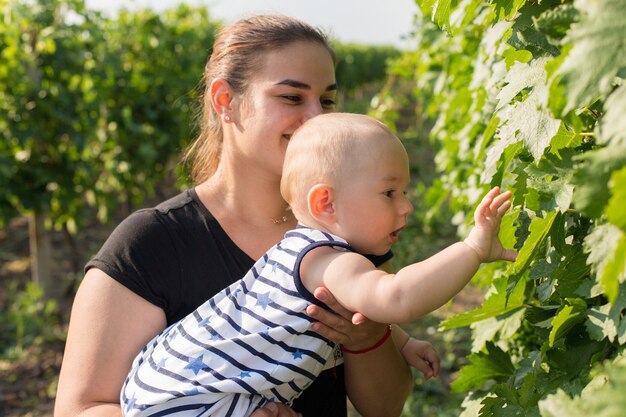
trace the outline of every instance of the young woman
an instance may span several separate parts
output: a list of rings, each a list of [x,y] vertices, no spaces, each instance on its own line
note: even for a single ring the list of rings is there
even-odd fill
[[[140,210],[121,223],[86,267],[86,273],[74,300],[55,408],[55,417],[121,415],[119,401],[120,391],[135,356],[149,340],[236,280],[240,279],[258,257],[280,240],[296,223],[279,190],[284,153],[291,134],[305,121],[317,115],[334,110],[336,87],[333,54],[323,34],[303,22],[283,16],[257,16],[236,22],[220,32],[205,70],[201,133],[187,154],[196,186],[152,209]],[[407,363],[391,340],[387,340],[378,347],[363,354],[346,355],[344,365],[323,373],[290,408],[278,403],[256,411],[252,416],[346,416],[346,395],[362,414],[374,416],[399,415],[411,385],[411,375]],[[352,351],[359,351],[376,344],[386,334],[387,326],[366,320],[356,327],[351,322],[352,314],[338,305],[328,290],[320,287],[314,294],[334,311],[327,311],[312,305],[307,312],[317,321],[312,327],[314,331]]]

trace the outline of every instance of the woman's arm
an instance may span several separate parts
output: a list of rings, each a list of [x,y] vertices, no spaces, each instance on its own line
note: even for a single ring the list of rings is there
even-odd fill
[[[98,269],[92,268],[87,273],[76,295],[73,305],[55,405],[55,417],[121,416],[119,401],[121,388],[135,356],[148,341],[166,327],[165,315],[162,310],[134,293]]]
[[[120,405],[120,392],[133,360],[146,343],[166,327],[166,321],[164,311],[137,295],[98,269],[92,268],[87,273],[76,295],[72,309],[68,334],[58,387],[54,413],[55,417],[122,417]],[[254,412],[250,417],[296,417],[297,413],[283,404],[274,404]]]
[[[345,383],[348,396],[355,407],[364,417],[371,416],[382,417],[399,415],[412,386],[412,378],[410,369],[392,339],[388,338],[380,347],[363,354],[344,354],[345,372]],[[386,332],[387,326],[364,319],[358,326],[351,323],[353,313],[342,307],[327,289],[318,287],[313,294],[335,312],[328,312],[315,305],[311,305],[307,310],[310,316],[319,321],[311,327],[321,335],[351,350],[360,350],[376,344]]]

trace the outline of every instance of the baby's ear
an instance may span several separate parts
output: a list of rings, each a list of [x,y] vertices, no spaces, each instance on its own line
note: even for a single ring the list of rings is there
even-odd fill
[[[333,187],[327,184],[317,184],[311,188],[308,194],[308,207],[310,215],[316,220],[327,224],[335,222],[334,193]]]

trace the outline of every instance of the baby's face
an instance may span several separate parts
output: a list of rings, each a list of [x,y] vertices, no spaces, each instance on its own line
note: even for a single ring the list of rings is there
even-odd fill
[[[397,240],[399,232],[407,225],[407,215],[414,209],[406,196],[406,190],[410,182],[408,159],[405,149],[396,138],[388,141],[376,141],[373,146],[366,146],[363,150],[355,149],[354,160],[345,170],[343,179],[337,188],[336,205],[340,235],[358,251],[367,254],[385,254]]]

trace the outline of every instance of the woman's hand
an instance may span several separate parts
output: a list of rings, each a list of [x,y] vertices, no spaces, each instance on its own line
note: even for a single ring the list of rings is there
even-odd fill
[[[255,410],[249,417],[302,417],[301,413],[297,413],[289,407],[284,404],[280,403],[268,403],[262,408]]]
[[[354,314],[339,304],[329,290],[323,287],[319,287],[314,292],[314,297],[327,305],[333,312],[328,311],[316,305],[310,305],[307,309],[307,314],[318,321],[310,326],[313,331],[326,338],[351,350],[360,350],[375,345],[385,333],[387,325],[374,322],[359,314]]]

